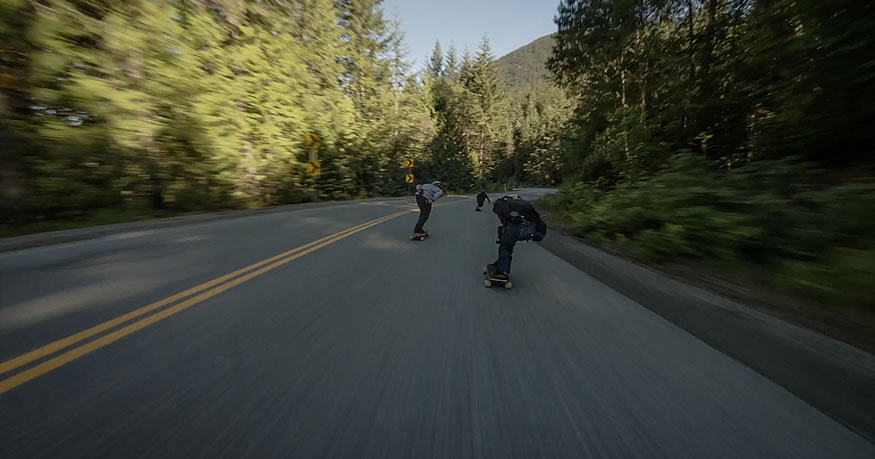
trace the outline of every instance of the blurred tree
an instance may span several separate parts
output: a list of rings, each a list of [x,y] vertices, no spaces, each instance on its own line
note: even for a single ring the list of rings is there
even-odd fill
[[[875,100],[875,37],[871,32],[875,26],[875,4],[866,1],[840,0],[825,2],[814,1],[760,0],[745,10],[750,24],[742,38],[747,48],[742,69],[748,96],[754,103],[748,118],[752,133],[751,146],[756,154],[771,158],[802,154],[814,160],[840,167],[861,163],[872,165],[872,156],[863,154],[875,145],[875,132],[871,128],[875,115],[875,105],[863,101]]]
[[[512,150],[511,128],[507,102],[503,84],[498,74],[498,69],[487,38],[483,37],[477,54],[470,66],[467,77],[463,82],[475,101],[472,107],[474,115],[474,132],[472,138],[478,179],[485,180],[488,176],[496,179],[503,175],[512,175],[513,171],[508,174],[501,174],[498,168],[501,163],[509,158],[509,154]]]
[[[800,154],[836,170],[871,167],[872,105],[859,102],[873,98],[875,40],[866,33],[875,23],[872,2],[792,0],[564,0],[559,5],[557,35],[531,43],[532,51],[554,40],[549,83],[530,68],[539,58],[526,59],[526,75],[504,82],[485,38],[474,55],[451,46],[443,53],[439,42],[421,74],[412,73],[398,22],[385,19],[380,0],[177,0],[156,2],[144,0],[0,1],[0,137],[6,147],[0,169],[2,216],[17,223],[54,218],[76,218],[100,209],[142,206],[141,212],[269,205],[310,199],[313,190],[325,198],[403,193],[401,159],[416,157],[418,180],[442,179],[454,188],[465,189],[479,183],[514,180],[541,183],[580,178],[609,186],[659,175],[673,152],[691,150],[719,167],[734,169],[759,160]],[[321,135],[322,176],[304,174],[305,133]]]
[[[422,155],[432,128],[428,114],[427,93],[411,75],[399,27],[383,19],[379,1],[277,0],[254,2],[236,0],[151,2],[146,0],[25,2],[8,0],[0,4],[3,60],[0,64],[0,110],[4,145],[15,145],[0,167],[4,220],[14,215],[22,222],[38,218],[69,218],[100,208],[140,203],[151,209],[188,210],[220,207],[266,205],[307,199],[314,188],[327,198],[403,191],[400,157]],[[316,178],[304,175],[304,135],[310,131],[322,135],[323,174]]]
[[[442,75],[447,78],[454,81],[457,77],[459,63],[456,54],[456,50],[455,46],[452,42],[446,54]]]
[[[437,78],[443,74],[443,55],[440,42],[436,41],[433,49],[432,54],[426,63],[426,73],[433,78]]]

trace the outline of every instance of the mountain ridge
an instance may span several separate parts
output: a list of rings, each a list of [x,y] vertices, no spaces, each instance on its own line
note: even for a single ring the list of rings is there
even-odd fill
[[[550,34],[541,37],[506,54],[496,60],[500,75],[509,88],[517,88],[529,86],[541,80],[548,78],[550,74],[545,65],[552,52],[555,34]]]

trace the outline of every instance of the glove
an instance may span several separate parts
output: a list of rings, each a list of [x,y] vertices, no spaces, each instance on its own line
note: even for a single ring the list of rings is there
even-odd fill
[[[434,203],[433,202],[433,200],[429,199],[427,199],[427,203],[430,204]]]
[[[543,240],[544,236],[544,234],[536,232],[532,237],[532,240],[539,242]]]

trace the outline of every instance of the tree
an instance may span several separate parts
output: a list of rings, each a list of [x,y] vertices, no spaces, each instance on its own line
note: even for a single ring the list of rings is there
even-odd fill
[[[507,159],[512,147],[510,124],[507,115],[506,98],[491,49],[487,38],[484,37],[474,60],[470,63],[463,84],[474,98],[474,130],[473,143],[475,151],[478,177],[482,181],[495,170],[501,162]]]
[[[445,62],[442,74],[444,77],[452,80],[457,78],[459,62],[457,60],[455,45],[451,42],[450,46],[446,54]]]
[[[389,162],[388,152],[391,144],[392,120],[384,115],[393,111],[395,106],[391,60],[385,57],[390,54],[392,38],[388,21],[383,17],[380,0],[342,0],[340,4],[339,17],[346,41],[345,58],[347,81],[345,87],[355,106],[355,129],[341,147],[349,154],[345,161],[354,177],[355,189],[346,191],[358,195],[365,194],[384,178],[389,170],[398,166]]]
[[[436,40],[433,50],[432,54],[428,61],[426,69],[427,74],[434,78],[441,76],[443,71],[443,54],[441,48],[440,42]]]
[[[431,157],[431,165],[429,173],[432,177],[439,179],[451,189],[470,189],[475,183],[475,172],[471,147],[474,134],[472,127],[474,120],[475,101],[462,85],[443,79],[431,80],[432,88],[433,123],[435,127],[435,134],[430,143]]]
[[[721,167],[734,168],[758,159],[772,159],[801,154],[827,165],[839,167],[868,162],[857,153],[872,144],[872,131],[862,126],[873,116],[871,104],[855,103],[855,99],[872,95],[872,70],[866,64],[875,50],[875,41],[863,32],[875,24],[875,7],[865,2],[826,2],[779,0],[571,0],[560,2],[557,39],[549,66],[557,83],[580,101],[567,164],[578,164],[584,177],[607,175],[613,180],[638,179],[657,172],[672,151],[693,150]],[[835,71],[860,65],[860,72]]]
[[[510,96],[510,113],[513,113],[514,151],[513,155],[514,173],[516,179],[525,183],[538,184],[552,184],[562,182],[563,172],[567,170],[563,161],[561,140],[566,136],[566,129],[574,108],[574,100],[566,97],[562,90],[547,80],[540,80],[529,86],[514,89]]]
[[[0,4],[0,34],[7,45],[0,63],[0,112],[4,145],[16,145],[0,167],[4,217],[11,208],[20,220],[79,217],[100,208],[171,211],[274,204],[308,199],[314,189],[327,198],[402,190],[397,161],[402,156],[421,153],[433,132],[425,99],[429,95],[409,73],[401,29],[383,18],[379,1],[285,0],[246,2],[235,0],[153,2],[144,0],[27,2],[9,0]],[[323,176],[315,178],[304,175],[304,134],[311,132],[322,135]]]
[[[871,164],[871,157],[860,153],[870,150],[875,141],[875,134],[870,126],[875,114],[872,104],[860,102],[875,97],[875,69],[872,57],[875,53],[875,39],[870,32],[875,25],[875,6],[870,2],[839,0],[829,2],[772,0],[756,2],[745,17],[750,25],[743,38],[746,46],[750,47],[740,72],[747,89],[745,96],[755,101],[749,121],[753,126],[751,143],[764,157],[773,158],[802,153],[814,160],[836,167],[846,167],[853,164]]]
[[[461,84],[466,85],[469,83],[472,77],[473,68],[473,64],[471,56],[469,50],[465,49],[463,52],[462,58],[459,65],[458,79]]]

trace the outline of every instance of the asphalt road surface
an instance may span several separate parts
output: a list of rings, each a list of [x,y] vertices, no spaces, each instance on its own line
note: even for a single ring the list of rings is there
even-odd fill
[[[433,210],[426,242],[407,240],[417,217],[409,200],[374,201],[261,215],[110,236],[94,240],[0,255],[0,455],[5,459],[40,457],[302,457],[510,457],[873,458],[875,446],[752,370],[722,354],[638,304],[612,290],[533,243],[520,243],[515,253],[511,290],[484,288],[481,267],[496,257],[494,214],[473,211],[473,198],[447,197]],[[524,197],[534,197],[538,190],[523,190]]]

